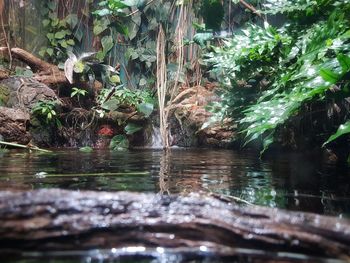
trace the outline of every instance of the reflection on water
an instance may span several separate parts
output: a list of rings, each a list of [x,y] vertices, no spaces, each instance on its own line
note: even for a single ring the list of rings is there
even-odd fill
[[[122,190],[146,192],[179,193],[198,191],[212,192],[239,197],[252,203],[284,208],[342,216],[347,216],[350,212],[350,172],[348,167],[338,167],[326,165],[319,162],[315,158],[295,154],[289,155],[276,156],[267,160],[259,160],[254,153],[224,150],[182,149],[175,149],[167,154],[160,150],[137,150],[117,152],[103,151],[97,151],[90,153],[83,153],[75,150],[65,151],[58,151],[52,154],[29,153],[17,151],[12,151],[0,154],[0,190],[15,189],[57,188],[87,190],[118,191]]]
[[[103,250],[97,249],[89,251],[68,251],[41,253],[30,252],[22,254],[27,260],[20,261],[16,261],[16,263],[100,263],[175,263],[181,263],[185,262],[198,263],[223,262],[312,262],[335,263],[346,263],[346,261],[335,259],[331,259],[312,257],[296,253],[272,252],[268,254],[262,250],[242,248],[237,248],[233,249],[233,255],[229,256],[223,256],[219,258],[213,253],[207,250],[206,246],[200,246],[196,252],[190,249],[184,247],[180,248],[166,248],[158,247],[154,249],[150,249],[143,247],[128,247],[120,249],[111,248],[110,250],[106,249]]]

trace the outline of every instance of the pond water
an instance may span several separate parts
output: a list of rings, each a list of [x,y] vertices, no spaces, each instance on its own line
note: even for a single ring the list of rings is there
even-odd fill
[[[342,217],[350,217],[350,169],[346,166],[341,167],[329,165],[319,162],[315,156],[307,156],[300,154],[284,154],[261,160],[252,152],[237,152],[229,150],[175,149],[167,154],[160,150],[154,150],[136,149],[138,150],[116,152],[104,151],[97,151],[86,153],[75,150],[58,150],[49,154],[12,151],[0,154],[0,190],[17,189],[59,188],[74,190],[126,191],[165,193],[183,193],[197,191],[211,192],[238,197],[251,203],[294,210],[305,211]]]
[[[348,166],[336,166],[323,163],[313,155],[291,154],[280,154],[261,161],[254,152],[240,152],[227,150],[183,149],[174,149],[168,153],[159,150],[135,149],[135,150],[115,152],[105,151],[94,151],[90,153],[86,153],[75,150],[58,150],[51,153],[30,153],[22,151],[12,151],[0,153],[0,190],[9,190],[13,189],[26,190],[44,188],[59,188],[75,190],[120,191],[150,192],[161,193],[184,193],[196,191],[211,192],[229,196],[234,196],[251,203],[300,211],[304,211],[341,217],[350,217],[350,170]],[[60,262],[50,256],[50,261],[46,260],[41,261],[34,255],[27,255],[28,259],[19,262]],[[113,261],[91,261],[91,257],[85,255],[82,260],[78,252],[79,261],[68,262],[115,262]],[[182,262],[176,260],[172,261],[168,258],[163,261],[153,262]],[[128,259],[121,262],[142,262]],[[145,257],[143,262],[152,262]],[[34,256],[34,261],[29,259]]]

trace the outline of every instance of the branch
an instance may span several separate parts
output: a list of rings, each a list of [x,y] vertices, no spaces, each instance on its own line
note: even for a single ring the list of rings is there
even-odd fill
[[[264,20],[265,20],[264,18],[258,10],[251,5],[247,3],[243,0],[240,0],[240,3],[245,7],[261,18]]]
[[[51,153],[52,151],[39,148],[35,146],[25,145],[15,143],[11,143],[2,141],[0,141],[0,145],[11,146],[11,147],[22,148],[32,150],[48,153]]]
[[[51,68],[56,67],[56,66],[44,61],[40,59],[28,52],[22,49],[18,48],[12,48],[11,51],[12,56],[17,59],[27,64],[34,72],[43,71],[47,71]]]

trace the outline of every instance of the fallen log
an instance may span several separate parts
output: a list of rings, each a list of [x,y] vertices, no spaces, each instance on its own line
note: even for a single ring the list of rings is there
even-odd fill
[[[50,87],[53,87],[62,85],[66,85],[70,86],[71,85],[65,75],[64,71],[60,70],[58,66],[49,63],[20,48],[11,48],[11,52],[12,58],[16,59],[28,65],[35,74],[34,74],[33,78],[38,81]],[[4,54],[8,51],[7,47],[0,47],[0,54]],[[102,84],[95,80],[95,89],[99,89],[102,88]],[[6,74],[0,74],[0,80],[6,78]]]
[[[57,66],[44,61],[36,57],[30,53],[20,48],[12,48],[11,51],[12,58],[16,59],[28,65],[35,74],[33,76],[36,80],[49,86],[52,86],[64,84],[68,84],[68,81],[65,76],[64,72],[60,70]],[[1,53],[5,53],[5,50],[7,50],[7,47],[1,47],[0,49]]]
[[[117,249],[130,246],[142,246],[148,248],[184,249],[197,252],[206,251],[216,255],[226,257],[237,256],[237,248],[257,249],[272,253],[280,252],[299,253],[305,255],[350,260],[350,221],[342,219],[306,213],[292,212],[255,206],[243,207],[206,195],[192,194],[185,196],[174,196],[121,192],[115,193],[87,191],[83,192],[51,189],[23,192],[0,191],[0,256],[21,253],[27,251],[53,251],[103,249]]]

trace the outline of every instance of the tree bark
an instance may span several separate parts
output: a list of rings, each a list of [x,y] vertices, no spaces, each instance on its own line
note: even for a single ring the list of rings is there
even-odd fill
[[[342,219],[298,212],[289,212],[282,210],[254,206],[242,207],[210,196],[195,194],[184,196],[171,196],[151,194],[142,194],[123,192],[114,193],[89,191],[83,192],[51,189],[22,192],[0,191],[0,256],[10,251],[35,251],[82,250],[100,248],[119,248],[127,246],[144,246],[148,248],[162,247],[167,248],[183,248],[197,252],[204,247],[208,251],[220,256],[237,256],[237,248],[256,249],[272,252],[300,253],[311,256],[333,257],[346,260],[350,260],[350,221]]]

